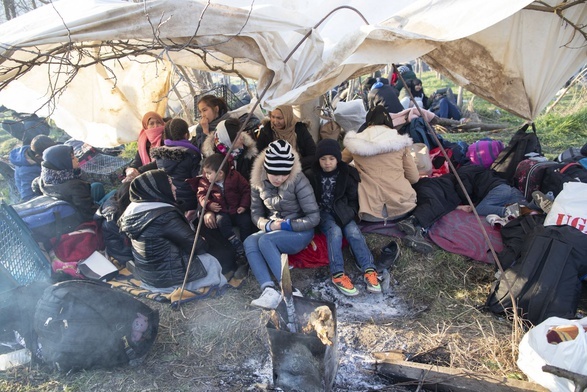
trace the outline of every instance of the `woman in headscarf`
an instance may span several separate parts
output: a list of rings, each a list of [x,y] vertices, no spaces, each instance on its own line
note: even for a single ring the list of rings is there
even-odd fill
[[[299,121],[293,114],[293,110],[291,106],[279,106],[270,112],[270,123],[262,127],[257,138],[257,147],[258,151],[262,151],[272,142],[276,140],[285,140],[296,150],[300,157],[300,161],[302,166],[302,170],[310,169],[314,161],[314,157],[316,152],[316,144],[304,123]]]
[[[205,159],[215,153],[219,153],[226,155],[229,149],[233,148],[229,158],[229,161],[236,170],[244,177],[249,180],[254,159],[258,154],[256,143],[250,135],[246,132],[242,132],[238,138],[235,138],[240,128],[240,123],[238,119],[233,118],[229,118],[217,124],[215,132],[210,133],[202,145],[202,153]]]
[[[200,116],[199,124],[196,128],[195,145],[202,150],[202,145],[209,134],[210,135],[216,128],[217,124],[225,118],[225,116],[229,110],[228,106],[222,98],[211,95],[205,95],[199,99],[197,105]]]
[[[175,188],[170,177],[161,170],[151,170],[136,177],[130,185],[130,203],[119,220],[120,228],[131,240],[135,264],[135,273],[146,288],[155,291],[169,293],[182,285],[189,261],[195,237],[193,228],[176,204]],[[218,260],[208,253],[205,241],[198,239],[195,255],[192,261],[185,289],[192,291],[205,287],[226,285],[226,280],[222,273],[222,268]]]
[[[157,168],[156,163],[151,159],[150,154],[151,147],[155,147],[163,145],[164,121],[162,117],[156,112],[148,112],[143,116],[142,123],[142,129],[139,135],[137,145],[137,152],[133,160],[125,172],[126,177],[122,182],[131,182],[136,176],[149,170]]]

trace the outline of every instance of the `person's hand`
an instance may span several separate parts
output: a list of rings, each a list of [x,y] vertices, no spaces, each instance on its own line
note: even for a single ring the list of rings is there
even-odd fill
[[[270,226],[271,231],[280,230],[281,230],[281,223],[285,220],[280,219],[272,222]]]
[[[132,181],[132,180],[140,174],[138,170],[136,168],[128,167],[125,171],[125,177],[122,181],[123,183]]]
[[[215,229],[217,228],[216,219],[215,213],[209,211],[204,214],[204,223],[208,229]]]
[[[221,209],[222,208],[220,204],[216,202],[212,202],[208,204],[208,209],[214,212],[219,212]]]
[[[199,126],[200,125],[202,129],[204,134],[209,135],[209,122],[207,118],[206,117],[202,117],[199,122]]]
[[[191,222],[192,221],[197,217],[197,210],[188,210],[190,211],[186,211],[185,214],[186,219]]]
[[[456,207],[457,210],[461,210],[467,212],[467,213],[471,213],[473,210],[471,206],[469,205],[460,205]]]
[[[237,211],[237,214],[241,214],[245,212],[246,210],[246,208],[242,207],[238,207],[236,211]]]

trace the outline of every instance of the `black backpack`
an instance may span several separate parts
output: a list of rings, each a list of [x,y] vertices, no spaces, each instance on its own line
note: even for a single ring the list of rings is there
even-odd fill
[[[501,280],[506,279],[509,283],[521,317],[534,325],[538,324],[547,318],[554,316],[570,319],[574,319],[582,289],[580,278],[587,274],[587,238],[581,231],[569,226],[537,226],[529,236],[519,258],[512,267],[506,270],[501,279],[495,282],[485,304],[486,309],[494,313],[499,314],[512,310],[512,304],[507,286]]]
[[[536,129],[534,123],[532,123],[532,133],[526,133],[530,124],[526,124],[516,132],[505,149],[501,151],[497,158],[489,168],[493,170],[501,177],[505,179],[511,184],[513,183],[514,175],[518,164],[525,159],[528,158],[527,154],[534,153],[542,156],[542,151],[540,143],[536,133]]]
[[[39,359],[57,370],[64,371],[101,367],[108,368],[127,364],[136,365],[142,361],[156,339],[160,314],[137,299],[106,284],[83,280],[71,280],[58,283],[47,288],[38,302],[36,307],[33,326],[38,342]]]

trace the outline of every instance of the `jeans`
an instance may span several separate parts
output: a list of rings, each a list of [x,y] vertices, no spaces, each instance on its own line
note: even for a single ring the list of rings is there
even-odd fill
[[[329,212],[321,211],[321,215],[320,230],[326,235],[327,241],[330,269],[332,275],[342,272],[344,272],[344,261],[342,251],[342,243],[343,235],[347,239],[358,264],[363,271],[369,268],[375,268],[372,255],[360,230],[356,223],[352,221],[342,228],[337,224],[333,216]]]
[[[491,190],[476,207],[478,214],[481,215],[497,214],[501,217],[505,217],[506,210],[505,206],[509,204],[525,202],[525,199],[521,191],[506,184],[501,184]]]
[[[305,248],[310,242],[314,235],[314,229],[304,231],[297,232],[282,230],[278,230],[270,232],[265,232],[259,231],[249,236],[244,242],[245,253],[251,269],[262,289],[272,285],[271,272],[278,282],[281,282],[281,253],[296,254]]]
[[[241,214],[216,213],[216,222],[219,230],[225,238],[229,238],[235,235],[233,228],[234,225],[239,228],[239,236],[241,241],[243,241],[253,233],[253,226],[249,209]]]

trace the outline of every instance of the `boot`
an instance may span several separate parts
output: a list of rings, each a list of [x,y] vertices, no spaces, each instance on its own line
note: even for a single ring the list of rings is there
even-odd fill
[[[237,256],[237,259],[244,257],[245,253],[244,247],[242,242],[240,240],[236,235],[234,235],[228,239],[235,251]]]

